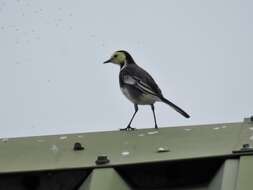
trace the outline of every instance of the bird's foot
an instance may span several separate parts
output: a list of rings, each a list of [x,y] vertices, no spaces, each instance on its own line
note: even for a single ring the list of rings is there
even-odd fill
[[[136,129],[134,127],[133,129],[130,125],[125,128],[121,128],[120,131],[131,131]]]
[[[155,129],[158,129],[157,123],[155,126]]]

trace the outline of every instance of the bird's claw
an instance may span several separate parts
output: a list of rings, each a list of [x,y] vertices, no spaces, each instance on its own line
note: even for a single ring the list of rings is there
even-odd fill
[[[121,128],[120,131],[132,131],[136,129],[131,127],[132,126],[128,126],[125,128]]]

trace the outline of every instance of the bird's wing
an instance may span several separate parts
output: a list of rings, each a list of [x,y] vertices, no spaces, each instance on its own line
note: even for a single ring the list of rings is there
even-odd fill
[[[137,65],[133,66],[130,66],[130,65],[123,70],[122,69],[123,75],[123,80],[125,84],[132,85],[134,86],[145,93],[148,93],[154,95],[158,97],[162,97],[162,93],[160,89],[152,77],[144,70],[138,66]]]

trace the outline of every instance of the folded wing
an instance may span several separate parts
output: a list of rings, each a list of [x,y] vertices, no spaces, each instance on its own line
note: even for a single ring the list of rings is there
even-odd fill
[[[129,85],[133,85],[144,93],[153,95],[159,97],[159,98],[162,97],[162,93],[160,89],[154,80],[146,71],[139,67],[132,67],[128,66],[128,67],[121,71],[122,72],[123,80],[124,83]]]

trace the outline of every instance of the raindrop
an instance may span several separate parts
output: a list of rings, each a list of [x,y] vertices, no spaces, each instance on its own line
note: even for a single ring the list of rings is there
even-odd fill
[[[161,147],[160,146],[157,150],[158,153],[169,152],[171,151],[167,148]]]
[[[130,153],[131,152],[125,151],[120,154],[123,156],[128,156]]]
[[[8,138],[4,138],[3,137],[2,142],[8,142],[9,139]]]
[[[62,140],[67,139],[67,136],[62,136],[58,138]]]
[[[60,150],[59,149],[54,143],[51,147],[51,150],[54,152],[52,153],[56,153]]]
[[[158,131],[151,131],[146,134],[150,135],[153,135],[158,133]]]

